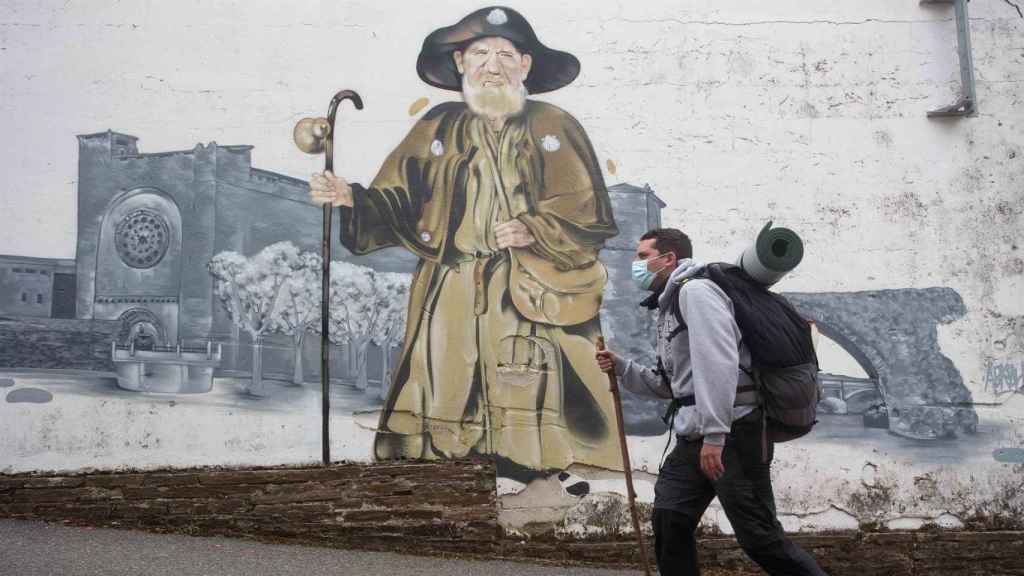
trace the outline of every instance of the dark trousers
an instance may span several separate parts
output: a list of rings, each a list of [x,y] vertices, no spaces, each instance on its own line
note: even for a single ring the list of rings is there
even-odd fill
[[[652,520],[655,539],[655,553],[660,576],[696,576],[700,574],[694,533],[702,516],[712,499],[717,495],[739,543],[749,557],[771,575],[820,576],[825,574],[810,556],[786,537],[777,518],[770,475],[773,447],[769,442],[767,460],[763,456],[760,409],[735,422],[727,439],[722,455],[725,472],[717,481],[711,481],[702,472],[700,466],[701,440],[690,441],[680,438],[677,445],[664,462],[655,487],[655,500]]]

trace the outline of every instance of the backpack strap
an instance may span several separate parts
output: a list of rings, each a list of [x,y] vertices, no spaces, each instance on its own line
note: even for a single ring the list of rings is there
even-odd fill
[[[756,405],[759,403],[758,388],[755,384],[739,385],[736,390],[736,398],[734,402],[734,406],[747,405]],[[695,405],[695,395],[688,395],[672,399],[672,404],[676,405],[675,410],[677,411],[679,407],[687,407]]]
[[[672,430],[672,423],[676,413],[678,412],[679,406],[674,396],[662,418],[670,433]],[[654,371],[661,379],[664,386],[668,389],[671,395],[671,382],[665,369],[661,356],[657,356],[657,366]],[[673,434],[669,433],[667,441],[663,453],[659,462],[659,475],[664,465],[666,453],[671,445]]]
[[[678,324],[667,336],[668,343],[679,334],[689,329],[682,315],[681,308],[679,304],[679,294],[684,284],[693,278],[686,278],[681,281],[670,286],[671,294],[670,292],[669,310]]]
[[[758,384],[752,373],[741,365],[740,370],[750,378],[750,383],[737,385],[734,406],[749,405],[759,405],[761,400]],[[694,394],[672,398],[662,419],[667,426],[671,427],[673,419],[680,408],[694,406],[696,402]],[[660,357],[658,357],[658,368],[654,371],[661,376],[665,385],[671,388]]]
[[[671,386],[671,382],[665,369],[663,361],[660,355],[657,358],[657,366],[653,372],[660,377],[663,384],[669,391],[670,395],[672,391]],[[677,402],[677,398],[673,397],[669,404],[666,412],[662,417],[662,421],[670,428],[674,417],[679,408]]]

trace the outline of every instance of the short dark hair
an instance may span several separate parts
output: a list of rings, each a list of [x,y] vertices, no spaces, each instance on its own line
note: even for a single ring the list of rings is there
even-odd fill
[[[692,258],[693,254],[692,245],[689,237],[680,230],[672,228],[657,228],[648,231],[641,236],[641,240],[655,239],[654,246],[659,253],[673,252],[678,260]]]

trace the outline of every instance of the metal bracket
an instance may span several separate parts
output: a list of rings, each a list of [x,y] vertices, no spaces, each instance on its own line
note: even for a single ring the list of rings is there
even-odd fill
[[[919,5],[944,4],[953,4],[957,29],[957,39],[960,71],[961,75],[961,94],[958,100],[953,104],[927,112],[927,117],[949,117],[972,116],[977,113],[977,99],[976,95],[972,52],[970,42],[970,32],[967,5],[968,0],[920,0]]]

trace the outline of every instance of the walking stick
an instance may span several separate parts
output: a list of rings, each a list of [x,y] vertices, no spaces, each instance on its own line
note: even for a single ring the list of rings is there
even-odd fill
[[[618,431],[626,482],[628,500],[631,514],[633,527],[637,537],[641,559],[645,576],[651,575],[647,553],[646,543],[640,525],[635,499],[635,493],[633,485],[631,465],[625,433],[623,416],[616,374],[612,371],[607,374],[614,405],[618,427]],[[597,348],[600,352],[605,350],[604,337],[597,337]]]
[[[330,454],[329,412],[330,408],[329,389],[329,330],[330,290],[331,236],[333,206],[329,201],[323,204],[322,271],[321,334],[321,378],[322,400],[322,464],[327,465],[331,463]],[[303,151],[310,154],[325,153],[325,171],[333,171],[333,142],[335,118],[338,105],[344,100],[351,100],[358,111],[363,108],[362,99],[355,91],[343,90],[335,94],[330,103],[327,118],[306,118],[299,121],[293,130],[293,138],[297,146]]]

